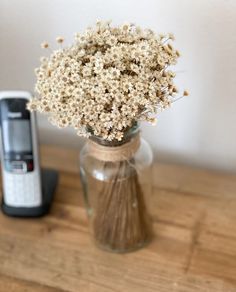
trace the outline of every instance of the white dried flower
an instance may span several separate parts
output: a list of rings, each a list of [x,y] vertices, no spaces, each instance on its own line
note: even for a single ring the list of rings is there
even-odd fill
[[[57,43],[61,44],[62,43],[64,42],[64,38],[60,36],[59,35],[56,39]]]
[[[41,42],[41,48],[43,48],[44,49],[49,47],[49,44],[47,42],[43,42],[42,44]]]

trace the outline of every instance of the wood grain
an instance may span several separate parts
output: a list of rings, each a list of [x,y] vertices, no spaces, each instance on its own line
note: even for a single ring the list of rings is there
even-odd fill
[[[85,210],[83,204],[82,192],[78,172],[78,151],[70,149],[66,149],[50,146],[42,146],[41,151],[42,166],[58,169],[60,173],[59,183],[50,215],[37,219],[26,220],[6,217],[0,212],[0,292],[23,291],[48,292],[61,291],[116,292],[121,291],[154,292],[209,292],[236,292],[236,175],[189,168],[184,166],[160,164],[155,164],[153,172],[154,184],[154,192],[152,198],[152,215],[154,222],[155,238],[149,246],[137,252],[121,255],[104,252],[95,247],[90,237]]]

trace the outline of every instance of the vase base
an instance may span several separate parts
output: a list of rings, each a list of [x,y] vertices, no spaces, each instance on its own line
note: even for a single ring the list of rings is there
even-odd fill
[[[94,241],[95,245],[100,249],[108,252],[113,253],[121,254],[133,252],[137,251],[145,247],[151,243],[152,239],[153,238],[151,238],[147,240],[138,244],[133,247],[131,247],[123,249],[116,249],[109,247],[111,246],[105,245],[104,245],[100,243],[95,240]]]

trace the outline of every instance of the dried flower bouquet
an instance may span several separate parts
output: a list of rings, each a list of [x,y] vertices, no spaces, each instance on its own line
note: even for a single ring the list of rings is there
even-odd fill
[[[37,80],[35,89],[38,96],[29,103],[29,109],[49,114],[51,122],[59,127],[71,126],[77,130],[78,135],[86,137],[98,137],[103,140],[108,152],[115,147],[120,147],[125,141],[126,134],[138,121],[156,122],[156,113],[170,106],[172,102],[178,99],[178,91],[173,82],[175,73],[168,68],[176,63],[180,53],[170,44],[174,39],[172,34],[165,35],[161,34],[157,35],[151,30],[144,30],[132,24],[125,24],[115,28],[108,22],[98,22],[94,28],[88,28],[83,34],[77,33],[73,45],[66,47],[61,47],[57,50],[51,52],[50,56],[41,58],[41,66],[36,69]],[[150,229],[148,223],[143,193],[138,180],[138,174],[134,166],[130,172],[130,175],[124,178],[123,171],[136,163],[133,155],[123,153],[118,161],[113,161],[116,169],[113,179],[108,183],[103,181],[101,198],[97,202],[96,215],[93,220],[94,232],[97,241],[111,249],[126,250],[136,246],[148,238]],[[104,172],[110,165],[113,159],[103,159]],[[130,210],[127,206],[132,205],[135,200],[137,206]],[[62,37],[58,37],[57,41],[60,45],[64,41]],[[42,47],[50,50],[48,43],[43,43]],[[185,90],[181,96],[188,95]],[[109,207],[112,200],[113,210]],[[124,214],[125,210],[129,210],[129,214]],[[112,226],[117,229],[112,231]]]

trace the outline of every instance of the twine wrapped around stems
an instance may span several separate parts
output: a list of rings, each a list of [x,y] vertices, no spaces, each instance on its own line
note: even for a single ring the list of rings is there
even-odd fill
[[[89,152],[91,156],[93,156],[98,159],[104,161],[109,161],[113,162],[125,160],[129,160],[136,152],[138,149],[140,145],[140,136],[138,133],[135,137],[131,138],[131,140],[130,141],[119,146],[107,146],[101,145],[91,140],[88,141]]]
[[[147,210],[143,191],[139,182],[138,174],[135,165],[135,154],[140,146],[140,135],[138,133],[127,142],[119,146],[104,146],[90,140],[88,144],[89,150],[89,154],[95,158],[103,162],[103,171],[105,172],[112,167],[114,173],[109,180],[100,180],[96,179],[96,185],[100,184],[100,186],[94,190],[100,189],[99,193],[94,195],[97,197],[92,224],[93,231],[96,243],[101,247],[112,251],[123,252],[139,248],[149,241],[151,237],[151,225]]]

